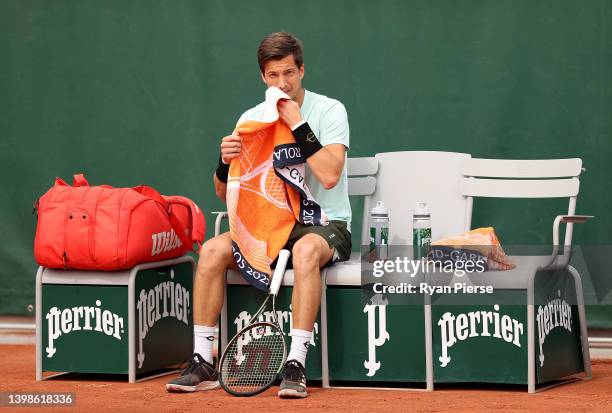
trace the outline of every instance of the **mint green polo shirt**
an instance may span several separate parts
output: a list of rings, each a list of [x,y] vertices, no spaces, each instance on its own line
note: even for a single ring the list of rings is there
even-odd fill
[[[323,146],[331,144],[342,144],[346,147],[345,156],[345,164],[339,180],[336,186],[327,191],[306,165],[306,184],[315,199],[330,220],[339,220],[347,222],[347,227],[350,232],[352,215],[348,195],[348,187],[346,153],[349,148],[349,128],[347,112],[343,104],[337,100],[305,90],[304,100],[300,109],[302,116]],[[238,120],[237,125],[247,120],[261,121],[265,104],[263,102],[243,113]]]

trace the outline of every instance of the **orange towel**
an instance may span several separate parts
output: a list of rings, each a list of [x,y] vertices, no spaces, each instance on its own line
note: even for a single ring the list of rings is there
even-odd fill
[[[305,164],[291,131],[279,118],[276,106],[279,99],[290,99],[280,89],[273,87],[267,90],[264,112],[262,121],[248,120],[238,125],[236,129],[242,139],[242,148],[240,157],[233,159],[230,164],[226,196],[234,258],[243,277],[259,290],[268,291],[271,272],[270,266],[286,243],[297,219],[305,225],[327,225],[327,218],[305,185]]]
[[[457,251],[470,253],[468,252],[472,251],[487,259],[486,270],[506,270],[513,269],[515,266],[507,257],[492,227],[485,227],[472,230],[458,236],[451,237],[436,241],[431,243],[432,251],[436,250],[446,252],[445,249],[450,248]],[[458,255],[465,256],[463,253]]]

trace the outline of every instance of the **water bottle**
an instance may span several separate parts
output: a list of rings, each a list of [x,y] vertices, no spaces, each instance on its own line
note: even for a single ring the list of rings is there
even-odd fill
[[[370,258],[377,259],[386,259],[388,256],[388,243],[389,221],[389,209],[385,207],[383,201],[378,201],[375,207],[370,211]]]
[[[431,245],[431,217],[430,212],[425,202],[417,202],[413,217],[413,255],[415,260],[419,259],[428,255]]]

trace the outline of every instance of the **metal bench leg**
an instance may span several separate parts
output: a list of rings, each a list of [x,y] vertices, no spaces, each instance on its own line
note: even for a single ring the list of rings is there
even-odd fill
[[[574,279],[578,310],[581,335],[581,341],[584,371],[587,379],[591,379],[592,375],[590,353],[588,341],[587,324],[584,305],[584,301],[581,278],[577,270],[571,266],[567,266],[568,270]]]
[[[528,355],[528,393],[535,393],[536,382],[535,337],[535,319],[534,296],[534,285],[535,273],[530,278],[527,290],[527,319],[528,341],[528,349],[527,347]]]
[[[36,318],[36,380],[40,382],[43,378],[42,369],[42,353],[43,349],[42,342],[42,277],[43,267],[39,267],[36,278],[35,312]]]
[[[229,331],[228,319],[227,310],[227,270],[224,275],[224,293],[223,303],[220,316],[219,331],[220,332],[219,337],[219,344],[218,361],[220,359],[229,339],[228,335]]]
[[[322,379],[322,388],[330,388],[329,379],[328,349],[327,322],[326,290],[326,280],[327,270],[325,269],[325,273],[322,278],[321,301],[320,307],[321,329],[320,333],[321,341]]]
[[[425,341],[426,375],[426,391],[433,391],[434,389],[433,355],[432,332],[432,319],[431,296],[427,293],[424,298],[425,300],[424,311]]]

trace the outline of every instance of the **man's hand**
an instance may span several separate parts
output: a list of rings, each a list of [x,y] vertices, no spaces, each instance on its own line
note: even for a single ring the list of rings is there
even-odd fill
[[[241,139],[238,132],[237,132],[232,135],[225,136],[222,140],[220,147],[221,147],[221,153],[222,159],[224,163],[229,163],[233,159],[239,157],[242,148]]]
[[[290,128],[302,121],[302,116],[300,110],[299,104],[293,100],[287,99],[282,99],[278,101],[277,107],[278,111],[281,121],[287,125]]]

